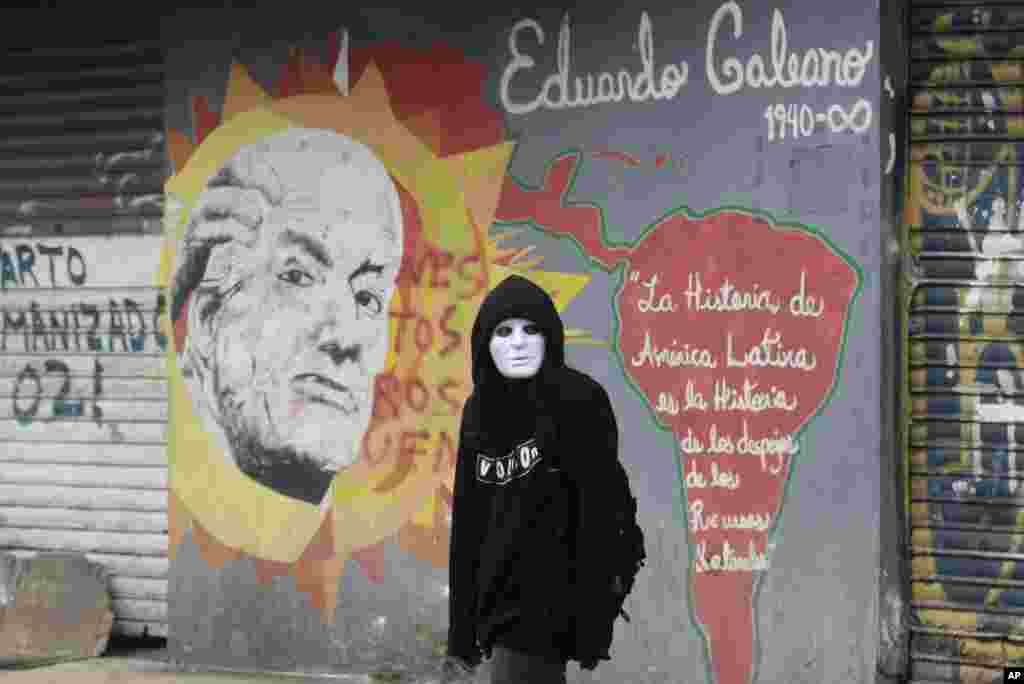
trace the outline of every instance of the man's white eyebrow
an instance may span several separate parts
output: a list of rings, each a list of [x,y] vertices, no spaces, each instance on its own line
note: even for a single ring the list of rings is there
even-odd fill
[[[281,232],[279,239],[279,243],[284,246],[297,245],[322,265],[327,268],[333,267],[333,260],[324,245],[318,240],[304,233],[290,229],[286,229]]]

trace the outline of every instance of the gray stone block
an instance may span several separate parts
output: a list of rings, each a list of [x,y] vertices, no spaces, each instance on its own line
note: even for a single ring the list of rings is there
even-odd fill
[[[20,559],[10,554],[0,552],[0,661],[94,657],[100,655],[106,648],[114,618],[106,570],[79,554],[67,553],[40,553],[33,557]]]

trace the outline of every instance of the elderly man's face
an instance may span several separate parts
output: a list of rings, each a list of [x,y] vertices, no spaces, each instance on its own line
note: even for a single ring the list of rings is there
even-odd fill
[[[214,327],[219,415],[229,434],[259,447],[258,452],[281,450],[300,465],[332,471],[351,465],[358,458],[361,441],[369,422],[373,401],[374,375],[383,368],[388,348],[388,306],[401,256],[399,221],[380,180],[350,165],[331,168],[320,180],[320,193],[288,198],[265,215],[257,245],[224,256],[245,261],[240,281],[227,294]],[[246,458],[236,447],[235,459]]]

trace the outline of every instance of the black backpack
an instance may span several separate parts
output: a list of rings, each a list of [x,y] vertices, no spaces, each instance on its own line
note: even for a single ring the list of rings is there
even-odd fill
[[[615,597],[616,604],[616,616],[621,615],[628,623],[631,619],[623,607],[626,598],[632,591],[637,573],[645,563],[646,557],[644,534],[637,522],[637,501],[630,489],[629,479],[621,463],[616,459],[616,467],[621,485],[614,488],[615,500],[607,503],[614,508],[614,524],[610,541],[608,558],[613,567],[613,576],[618,576],[622,583],[622,593]]]
[[[637,522],[637,501],[632,493],[628,476],[620,460],[616,456],[612,486],[603,493],[608,499],[602,499],[601,506],[610,508],[612,521],[607,540],[607,559],[611,577],[619,577],[622,583],[622,593],[609,592],[610,603],[605,605],[613,610],[612,615],[623,617],[628,623],[632,620],[623,608],[625,600],[632,591],[637,573],[645,563],[646,557],[644,534]],[[542,406],[537,428],[542,446],[558,444],[558,427]],[[558,467],[558,448],[544,449],[553,456],[553,464]]]

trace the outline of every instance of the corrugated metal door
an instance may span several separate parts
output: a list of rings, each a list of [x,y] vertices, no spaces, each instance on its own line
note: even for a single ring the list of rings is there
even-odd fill
[[[1020,3],[977,5],[947,2],[910,5],[909,139],[910,146],[904,220],[910,285],[908,307],[907,455],[912,549],[912,682],[1002,682],[1004,664],[1024,664],[1024,205],[1024,6]]]
[[[166,304],[157,283],[161,237],[162,191],[167,168],[164,146],[164,62],[159,41],[100,41],[90,29],[58,46],[43,33],[31,39],[35,48],[4,48],[0,68],[0,399],[0,550],[26,554],[42,550],[82,551],[111,571],[117,633],[166,635],[167,553],[166,454],[167,401],[163,352],[166,342],[158,326]]]

